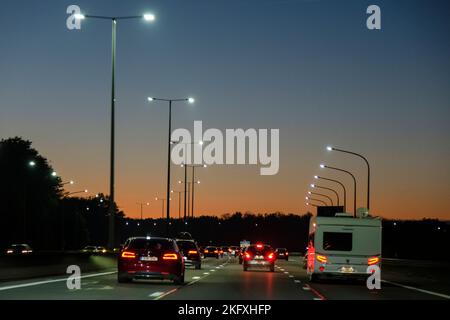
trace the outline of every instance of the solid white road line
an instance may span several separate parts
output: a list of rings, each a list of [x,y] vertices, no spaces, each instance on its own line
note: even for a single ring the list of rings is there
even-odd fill
[[[0,291],[8,290],[13,289],[39,285],[53,283],[67,281],[67,277],[64,278],[60,279],[47,280],[34,282],[33,282],[15,285],[0,287]],[[80,276],[81,279],[100,276],[108,275],[112,274],[117,273],[117,271],[113,271],[111,272],[106,272],[94,274],[84,275]]]
[[[192,277],[193,280],[199,279],[202,277],[196,276]]]
[[[155,292],[150,294],[149,293],[149,297],[157,297],[165,293],[163,292]]]
[[[413,290],[424,293],[440,297],[447,299],[450,299],[450,296],[444,294],[426,290],[409,286],[403,285],[398,283],[385,280],[382,280],[382,282],[388,283],[393,285],[408,289]]]

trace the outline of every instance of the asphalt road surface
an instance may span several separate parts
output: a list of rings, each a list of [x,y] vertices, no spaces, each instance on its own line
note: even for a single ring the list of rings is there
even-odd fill
[[[411,281],[412,277],[416,274],[414,270],[409,273],[402,273],[401,263],[393,261],[386,263],[386,271],[382,271],[383,282],[381,290],[368,290],[364,282],[331,281],[316,283],[308,283],[305,271],[300,266],[300,257],[291,257],[289,262],[277,260],[275,273],[259,270],[252,270],[245,272],[235,258],[224,257],[220,259],[210,258],[204,259],[201,270],[196,270],[187,266],[186,275],[186,285],[180,286],[168,281],[145,280],[124,284],[117,283],[115,269],[108,269],[101,272],[82,274],[81,289],[69,290],[66,284],[67,277],[55,277],[37,278],[29,280],[9,282],[1,282],[0,287],[0,300],[36,299],[62,299],[66,300],[79,299],[89,300],[110,299],[156,300],[163,299],[188,300],[206,300],[215,299],[235,300],[258,299],[304,300],[347,299],[351,300],[362,299],[366,300],[381,299],[450,299],[450,289],[446,275],[435,283],[426,279],[417,274],[419,281]]]

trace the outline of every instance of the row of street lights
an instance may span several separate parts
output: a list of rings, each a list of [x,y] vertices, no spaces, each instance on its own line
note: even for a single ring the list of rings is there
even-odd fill
[[[353,155],[363,159],[367,166],[367,210],[371,209],[370,208],[370,166],[368,160],[362,155],[355,152],[341,149],[330,146],[326,146],[327,151],[335,151],[339,152]],[[356,216],[357,188],[357,183],[354,174],[347,170],[340,168],[324,164],[320,164],[320,169],[328,169],[348,174],[352,178],[354,187],[353,208],[354,216]],[[325,201],[315,198],[311,198],[311,195],[313,195],[329,199],[333,207],[333,202],[332,198],[322,193],[308,191],[308,196],[304,198],[308,201],[305,204],[318,207],[309,201],[319,202],[325,205],[328,205]],[[344,207],[344,211],[346,211],[346,189],[343,183],[338,180],[332,179],[326,177],[315,175],[313,179],[320,180],[330,181],[338,184],[342,187],[343,191]],[[333,192],[337,198],[337,205],[340,205],[339,195],[337,191],[331,188],[315,184],[310,184],[310,187],[314,189],[314,188],[326,190]]]

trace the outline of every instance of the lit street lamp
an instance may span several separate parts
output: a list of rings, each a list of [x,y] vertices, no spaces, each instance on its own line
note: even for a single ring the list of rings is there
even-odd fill
[[[314,195],[323,197],[328,199],[329,201],[330,199],[331,205],[331,206],[335,206],[334,205],[332,198],[324,194],[308,191],[309,196],[310,195]]]
[[[137,203],[140,207],[140,219],[143,220],[143,207],[144,205],[148,206],[151,204],[148,202],[144,203]]]
[[[344,212],[346,212],[346,189],[344,184],[337,180],[332,179],[328,178],[326,178],[322,176],[315,175],[314,178],[314,179],[318,180],[319,179],[334,182],[340,185],[343,189],[344,200],[343,202],[344,208]]]
[[[322,186],[321,186],[314,184],[309,185],[313,188],[323,189],[326,190],[331,191],[336,195],[337,199],[337,204],[339,207],[340,201],[339,196],[338,194],[334,189]]]
[[[308,202],[310,201],[314,201],[319,202],[326,206],[327,206],[327,203],[326,202],[319,199],[317,199],[309,197],[305,197],[305,198]]]
[[[356,218],[356,200],[357,188],[356,179],[354,175],[350,172],[346,170],[334,167],[328,166],[324,164],[320,164],[320,168],[325,168],[342,172],[346,173],[351,176],[354,182],[354,215]]]
[[[187,102],[192,104],[195,100],[193,98],[171,99],[158,98],[152,97],[147,97],[149,102],[157,101],[161,101],[168,102],[169,110],[169,120],[168,137],[168,141],[167,174],[167,184],[166,197],[170,199],[170,174],[171,164],[170,160],[171,142],[171,125],[172,103],[175,102],[187,101]],[[168,238],[169,236],[170,214],[170,202],[167,206],[166,223],[166,234]]]
[[[111,142],[110,147],[110,187],[109,220],[108,245],[109,249],[113,249],[115,245],[114,227],[115,213],[115,101],[116,103],[115,92],[116,46],[116,39],[117,21],[121,20],[138,19],[143,19],[146,21],[155,21],[155,15],[147,13],[147,14],[136,16],[125,16],[115,17],[107,16],[87,15],[79,13],[75,15],[75,18],[81,20],[88,18],[89,19],[94,19],[107,20],[111,21],[112,27],[112,36],[111,51],[112,61],[111,68],[112,72],[111,91],[111,129],[110,138]]]
[[[368,160],[362,155],[354,152],[341,149],[330,146],[327,146],[327,150],[330,151],[336,151],[353,155],[359,157],[364,160],[367,166],[367,208],[369,211],[370,207],[370,166]]]

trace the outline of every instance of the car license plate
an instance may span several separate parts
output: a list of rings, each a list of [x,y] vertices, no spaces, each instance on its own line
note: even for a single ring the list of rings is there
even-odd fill
[[[255,259],[258,260],[262,260],[263,258],[263,256],[255,256]]]
[[[342,267],[341,270],[342,273],[353,273],[354,271],[353,267]]]
[[[140,258],[142,259],[140,260],[145,261],[158,261],[158,257],[148,256],[144,256]]]

